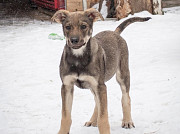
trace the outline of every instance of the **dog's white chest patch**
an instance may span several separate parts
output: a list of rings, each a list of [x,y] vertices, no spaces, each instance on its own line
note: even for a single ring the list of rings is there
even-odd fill
[[[79,62],[75,62],[75,66],[78,66],[79,64]]]
[[[72,51],[73,55],[78,56],[82,56],[86,47],[86,45],[82,46],[81,48],[77,49],[72,49]]]

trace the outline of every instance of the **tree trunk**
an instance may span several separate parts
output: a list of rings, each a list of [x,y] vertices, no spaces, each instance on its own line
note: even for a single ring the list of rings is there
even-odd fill
[[[139,12],[146,10],[151,13],[153,13],[152,2],[152,0],[129,0],[129,1],[132,11],[131,13],[133,14]]]
[[[158,14],[162,15],[163,14],[162,9],[162,0],[153,0],[153,14]]]
[[[108,13],[107,18],[115,18],[116,17],[115,12],[115,6],[116,8],[115,0],[107,0],[106,4],[108,9]]]
[[[98,11],[100,12],[102,8],[103,0],[100,0],[99,3],[99,7]]]

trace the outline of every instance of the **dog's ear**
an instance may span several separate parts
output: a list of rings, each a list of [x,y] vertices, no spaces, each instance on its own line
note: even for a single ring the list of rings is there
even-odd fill
[[[60,10],[56,12],[51,19],[54,21],[56,21],[58,23],[62,23],[67,17],[69,15],[69,11],[65,10]]]
[[[85,15],[89,17],[89,19],[92,19],[93,21],[94,22],[98,20],[100,17],[101,20],[105,20],[104,19],[100,12],[93,8],[89,8],[91,9],[87,9],[84,13]]]

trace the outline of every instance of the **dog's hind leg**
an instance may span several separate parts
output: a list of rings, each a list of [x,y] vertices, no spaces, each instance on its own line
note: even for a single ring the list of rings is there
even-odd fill
[[[121,61],[120,61],[118,69],[116,73],[116,78],[118,82],[120,85],[122,92],[122,98],[121,103],[122,101],[123,116],[122,127],[125,128],[130,128],[134,127],[134,125],[132,121],[131,114],[131,102],[129,94],[130,86],[130,75],[128,61],[128,53],[124,54],[122,54],[121,57]],[[126,47],[125,49],[127,49]]]
[[[73,93],[74,89],[73,86],[62,85],[61,91],[62,101],[62,113],[61,126],[60,130],[58,134],[69,134],[71,123],[72,123],[71,116],[72,103],[73,99]]]
[[[97,101],[95,95],[95,94],[91,89],[92,94],[93,92],[95,103],[96,103],[95,106],[93,114],[90,120],[87,122],[85,124],[86,127],[93,126],[93,127],[97,127],[97,121],[98,113],[97,102],[96,104]]]

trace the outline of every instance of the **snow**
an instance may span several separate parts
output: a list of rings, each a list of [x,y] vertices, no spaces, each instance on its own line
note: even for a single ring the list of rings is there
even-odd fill
[[[123,31],[122,36],[128,43],[130,59],[131,85],[131,89],[130,93],[132,104],[132,117],[136,127],[129,130],[121,128],[122,115],[121,100],[121,93],[120,88],[114,77],[106,83],[108,90],[108,102],[109,118],[111,129],[111,134],[178,134],[180,130],[179,121],[180,123],[180,70],[180,7],[168,8],[163,16],[159,15],[153,16],[147,12],[142,12],[128,17],[139,16],[151,16],[152,21],[135,23],[129,26]],[[65,42],[65,40],[51,40],[47,38],[50,33],[57,33],[63,35],[61,25],[54,23],[34,21],[28,24],[5,26],[0,26],[0,115],[0,134],[50,134],[57,133],[59,129],[61,116],[61,97],[60,93],[61,83],[59,76],[59,63]],[[98,133],[98,129],[93,127],[83,127],[84,123],[89,120],[94,108],[94,103],[93,96],[89,90],[84,90],[75,88],[74,100],[73,104],[71,134],[91,134]],[[94,35],[99,32],[105,30],[114,30],[124,19],[120,21],[99,21],[94,24]]]

